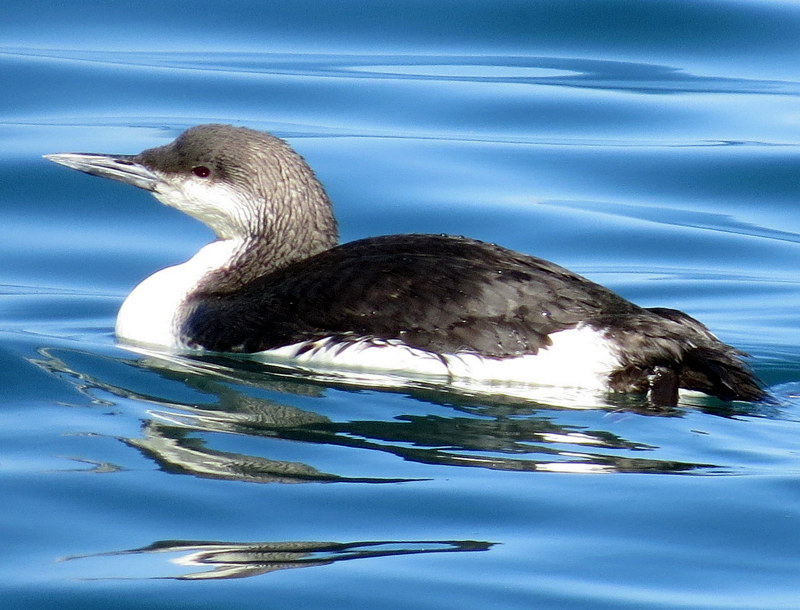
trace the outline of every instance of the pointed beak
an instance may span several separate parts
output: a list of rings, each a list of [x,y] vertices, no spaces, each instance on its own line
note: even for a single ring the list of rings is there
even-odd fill
[[[44,154],[44,158],[59,164],[88,174],[118,181],[150,191],[155,191],[157,186],[162,180],[159,176],[144,166],[134,161],[135,155],[108,155],[81,153]]]

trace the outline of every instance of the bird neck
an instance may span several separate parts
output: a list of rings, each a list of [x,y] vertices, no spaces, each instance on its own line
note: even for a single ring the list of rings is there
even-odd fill
[[[208,266],[199,281],[205,291],[217,293],[229,293],[237,290],[253,280],[278,270],[290,264],[310,257],[337,245],[337,236],[335,230],[322,234],[311,227],[296,227],[290,240],[282,230],[279,237],[268,232],[263,234],[217,241],[205,247],[196,255],[204,262],[199,265],[193,265],[193,269],[202,269],[203,265],[213,261],[213,266]],[[211,257],[204,255],[205,251],[213,253]]]
[[[217,231],[218,241],[227,244],[227,248],[219,246],[217,252],[227,251],[227,259],[219,261],[216,269],[210,271],[203,279],[203,287],[213,292],[232,292],[255,279],[336,246],[338,242],[338,229],[330,201],[322,186],[309,169],[305,172],[298,171],[285,171],[289,184],[273,190],[262,188],[254,189],[251,198],[241,203],[241,209],[250,212],[243,215],[247,220],[244,225],[228,234]],[[236,228],[234,223],[227,223],[228,227]]]

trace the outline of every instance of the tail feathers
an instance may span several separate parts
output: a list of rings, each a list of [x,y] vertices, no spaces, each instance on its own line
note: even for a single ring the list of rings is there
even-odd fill
[[[705,346],[692,348],[685,353],[679,383],[681,388],[700,391],[718,397],[723,400],[759,401],[765,398],[766,394],[749,368],[741,359],[744,354],[722,343],[720,346]]]
[[[628,318],[615,318],[616,331],[626,348],[622,352],[623,368],[611,375],[610,382],[612,389],[627,391],[646,391],[652,396],[663,396],[666,401],[677,386],[683,389],[699,391],[725,400],[758,401],[768,397],[750,369],[742,359],[746,354],[720,341],[703,324],[681,311],[664,308],[648,308],[649,316],[635,315]]]

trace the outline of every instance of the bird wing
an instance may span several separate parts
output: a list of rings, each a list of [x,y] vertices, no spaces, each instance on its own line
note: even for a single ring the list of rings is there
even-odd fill
[[[198,292],[189,299],[188,313],[180,326],[185,343],[215,351],[255,352],[321,337],[399,339],[408,345],[438,353],[470,351],[493,357],[531,354],[550,344],[548,335],[600,316],[639,310],[636,306],[599,285],[554,264],[490,244],[459,237],[432,235],[398,235],[365,239],[339,246],[271,273],[228,293]]]

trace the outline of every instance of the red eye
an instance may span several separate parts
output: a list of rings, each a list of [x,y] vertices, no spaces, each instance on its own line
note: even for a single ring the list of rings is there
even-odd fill
[[[205,166],[197,166],[192,169],[192,173],[196,176],[201,178],[205,178],[209,176],[211,172],[209,168]]]

